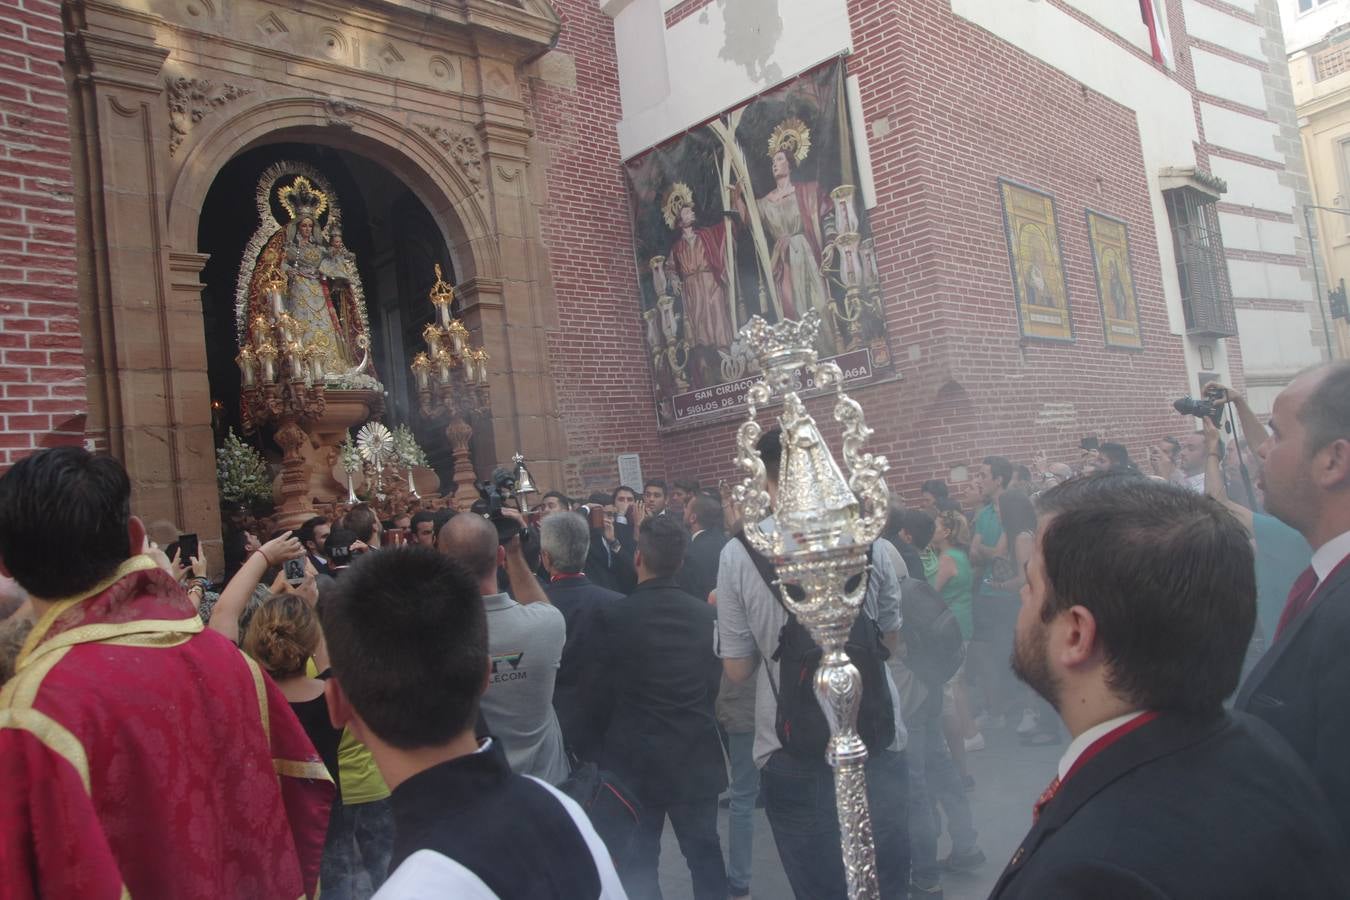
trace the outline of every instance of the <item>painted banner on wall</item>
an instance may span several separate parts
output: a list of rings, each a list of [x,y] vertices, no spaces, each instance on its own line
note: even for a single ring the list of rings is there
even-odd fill
[[[1142,347],[1137,301],[1132,275],[1127,226],[1124,221],[1088,209],[1086,215],[1104,327],[1105,343],[1109,346],[1137,349]]]
[[[891,370],[892,363],[884,325],[883,301],[873,242],[859,189],[849,127],[842,61],[836,60],[803,74],[626,163],[641,289],[640,307],[660,426],[666,427],[708,419],[738,409],[758,375],[735,336],[749,318],[757,314],[772,322],[817,310],[823,322],[817,348],[821,358],[835,358],[850,380],[870,380]]]
[[[1073,339],[1067,285],[1062,262],[1063,258],[1053,197],[1048,193],[1004,179],[999,179],[1005,229],[1021,333],[1026,337],[1067,341]]]

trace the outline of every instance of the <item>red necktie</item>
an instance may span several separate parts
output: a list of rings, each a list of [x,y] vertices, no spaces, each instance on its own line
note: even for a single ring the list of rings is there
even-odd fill
[[[1148,711],[1120,725],[1098,738],[1081,753],[1071,766],[1062,780],[1057,774],[1039,797],[1033,807],[1033,823],[1038,819],[1044,807],[1054,798],[1064,781],[1071,777],[1081,768],[1098,754],[1131,732],[1149,723],[1158,717],[1157,711]]]
[[[1054,797],[1061,785],[1061,780],[1057,774],[1038,798],[1033,807],[1033,823],[1038,820],[1042,810],[1050,801]]]
[[[1307,608],[1318,583],[1318,578],[1314,569],[1310,566],[1300,574],[1291,588],[1275,632],[1275,639],[1278,639],[1285,629]]]

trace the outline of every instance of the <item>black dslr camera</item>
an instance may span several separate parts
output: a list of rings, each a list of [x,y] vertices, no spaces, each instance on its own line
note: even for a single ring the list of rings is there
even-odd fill
[[[516,493],[516,478],[513,472],[503,467],[498,467],[494,471],[490,481],[477,482],[475,486],[481,498],[471,506],[471,512],[487,518],[497,528],[499,543],[505,544],[518,535],[523,543],[528,540],[528,529],[522,527],[518,521],[505,515],[502,511],[508,507],[519,509]]]
[[[1209,398],[1198,400],[1187,395],[1173,402],[1174,409],[1180,414],[1193,416],[1202,419],[1209,419],[1216,427],[1220,427],[1223,414],[1223,405],[1217,405]]]

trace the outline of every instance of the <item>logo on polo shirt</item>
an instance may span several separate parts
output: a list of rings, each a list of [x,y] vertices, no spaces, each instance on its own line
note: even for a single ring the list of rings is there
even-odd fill
[[[510,652],[492,655],[491,659],[492,683],[526,679],[528,671],[520,671],[519,668],[524,655],[524,651],[514,651]],[[510,667],[510,671],[502,671],[502,663]]]

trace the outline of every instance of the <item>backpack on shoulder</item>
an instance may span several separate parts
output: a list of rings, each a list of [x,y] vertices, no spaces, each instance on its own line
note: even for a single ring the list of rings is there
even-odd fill
[[[904,665],[930,689],[940,689],[956,674],[965,657],[964,644],[959,623],[937,590],[925,581],[911,577],[901,578],[902,637],[905,643]]]
[[[815,679],[823,653],[803,625],[784,603],[775,567],[765,557],[752,547],[742,533],[737,535],[775,598],[788,614],[788,620],[780,631],[778,646],[771,658],[779,664],[780,685],[776,685],[771,674],[769,680],[777,704],[776,731],[783,749],[800,758],[820,760],[824,757],[830,736],[829,727],[816,696]],[[895,714],[886,674],[885,661],[891,655],[882,640],[881,629],[873,618],[860,611],[853,624],[845,644],[845,652],[861,675],[862,687],[856,730],[871,754],[888,748],[895,740]]]
[[[594,762],[583,762],[573,766],[571,774],[557,788],[579,804],[587,814],[594,828],[614,859],[621,859],[625,857],[635,836],[641,815],[642,806],[633,793],[612,772],[602,769]]]

